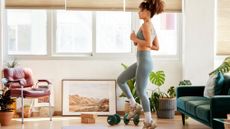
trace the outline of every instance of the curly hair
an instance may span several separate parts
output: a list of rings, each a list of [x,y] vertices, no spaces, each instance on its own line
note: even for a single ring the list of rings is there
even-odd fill
[[[145,0],[141,3],[140,3],[139,7],[142,11],[143,10],[145,9],[150,11],[151,13],[151,19],[155,14],[159,14],[163,12],[164,10],[164,1],[162,0]]]

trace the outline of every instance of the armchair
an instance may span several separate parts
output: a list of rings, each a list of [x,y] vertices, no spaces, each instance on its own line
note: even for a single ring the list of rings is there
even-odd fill
[[[21,97],[22,112],[21,113],[22,121],[21,121],[23,125],[24,121],[24,98],[30,98],[34,99],[35,98],[44,97],[48,96],[49,98],[49,113],[50,121],[52,121],[51,111],[50,94],[51,94],[50,89],[51,82],[47,80],[43,79],[44,80],[38,80],[36,84],[34,84],[32,77],[32,73],[31,69],[27,68],[4,68],[2,72],[3,74],[2,82],[4,86],[8,88],[10,92],[11,97],[15,97],[17,98]],[[42,88],[37,87],[41,84],[42,84]],[[48,88],[43,88],[46,87]]]

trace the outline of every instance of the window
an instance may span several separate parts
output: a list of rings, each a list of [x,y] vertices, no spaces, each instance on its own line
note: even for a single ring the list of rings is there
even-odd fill
[[[173,13],[162,13],[164,14],[154,16],[154,17],[152,20],[153,25],[156,30],[159,42],[160,48],[161,49],[153,54],[157,55],[175,55],[177,54],[178,42],[178,37],[179,33],[178,30],[178,26],[177,15],[179,14]]]
[[[92,12],[80,11],[57,11],[57,17],[56,36],[56,53],[91,53],[92,51]]]
[[[159,42],[160,49],[158,50],[160,51],[156,51],[152,54],[157,55],[177,55],[178,43],[179,42],[178,38],[179,34],[178,21],[178,15],[180,14],[174,13],[162,13],[164,14],[156,15],[152,18],[152,22],[154,27],[156,31]],[[142,21],[141,24],[143,23]]]
[[[47,16],[46,11],[42,10],[7,10],[7,16],[8,38],[8,54],[14,54],[19,55],[23,54],[28,55],[43,55],[47,54]]]
[[[8,53],[18,55],[47,55],[47,52],[52,53],[51,51],[53,50],[55,54],[59,55],[96,54],[108,54],[123,53],[128,54],[132,53],[132,43],[130,39],[130,35],[131,31],[140,26],[138,17],[137,17],[130,12],[112,11],[98,11],[94,12],[90,11],[77,11],[61,10],[51,11],[56,16],[50,17],[53,15],[48,15],[50,21],[47,21],[47,12],[44,10],[19,10],[7,9],[8,39]],[[156,30],[160,45],[160,51],[153,51],[153,55],[160,55],[173,56],[178,55],[178,43],[181,37],[180,32],[180,13],[165,13],[156,16],[151,20]],[[54,41],[52,46],[50,42],[47,42],[47,37],[49,41]],[[53,29],[54,30],[47,30],[47,28]],[[51,46],[52,47],[47,48],[47,46]]]
[[[131,30],[131,13],[119,12],[97,12],[96,15],[96,53],[131,53],[131,42],[129,38]]]

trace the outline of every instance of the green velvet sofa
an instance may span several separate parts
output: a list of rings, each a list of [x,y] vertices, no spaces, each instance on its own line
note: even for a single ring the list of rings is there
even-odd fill
[[[212,119],[217,118],[225,118],[228,116],[226,115],[230,113],[230,77],[225,75],[224,78],[224,83],[222,88],[221,95],[216,95],[210,98],[204,97],[203,95],[205,86],[181,86],[177,87],[177,111],[178,111],[182,114],[182,118],[183,126],[185,123],[185,115],[186,115],[210,127],[214,129],[224,129],[224,125],[221,123],[214,120]]]

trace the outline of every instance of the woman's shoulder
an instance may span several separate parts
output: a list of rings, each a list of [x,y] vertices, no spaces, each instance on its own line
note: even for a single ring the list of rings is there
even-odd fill
[[[152,23],[150,22],[146,22],[148,23],[143,23],[141,27],[142,30],[151,30],[152,26]]]

